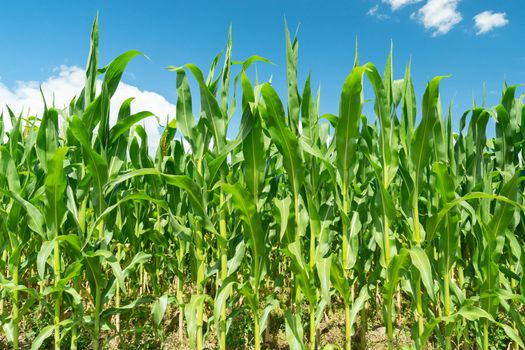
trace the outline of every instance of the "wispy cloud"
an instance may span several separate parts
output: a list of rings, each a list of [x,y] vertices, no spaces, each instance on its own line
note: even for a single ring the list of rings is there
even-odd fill
[[[374,16],[377,12],[379,8],[379,4],[378,6],[377,4],[371,8],[367,11],[367,15],[370,16]]]
[[[446,34],[456,25],[462,21],[462,16],[457,8],[460,0],[428,0],[425,5],[411,15],[412,18],[420,22],[428,30],[433,30],[432,36],[437,36]]]
[[[421,0],[383,0],[383,3],[389,4],[393,12],[407,5],[417,3],[423,1]]]
[[[33,81],[20,81],[11,89],[0,82],[0,112],[6,112],[5,107],[9,106],[18,116],[19,113],[37,115],[41,116],[44,106],[40,90],[40,86],[49,106],[53,102],[55,107],[61,109],[67,107],[74,96],[79,94],[85,83],[85,73],[80,67],[61,65],[53,75],[43,82]],[[135,86],[121,82],[111,101],[111,109],[110,124],[115,124],[119,107],[125,99],[131,97],[135,98],[131,105],[132,113],[148,110],[158,116],[161,124],[165,124],[167,118],[173,118],[175,114],[175,106],[169,102],[162,96],[154,92],[142,90]],[[155,151],[161,136],[161,132],[156,118],[151,117],[143,120],[143,125],[147,132],[150,151]],[[11,127],[9,118],[3,117],[7,130]],[[101,81],[97,81],[97,85],[100,90]]]
[[[382,13],[379,11],[379,6],[377,3],[376,5],[369,9],[366,14],[369,16],[378,18],[380,20],[385,20],[390,18],[390,16],[388,14]]]
[[[506,26],[509,22],[506,17],[506,13],[503,12],[499,13],[495,13],[492,11],[484,11],[474,16],[475,28],[477,31],[477,35],[485,34],[493,30],[493,29]]]

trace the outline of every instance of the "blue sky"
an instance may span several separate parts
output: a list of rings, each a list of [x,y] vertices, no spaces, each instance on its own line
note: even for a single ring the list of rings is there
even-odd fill
[[[321,85],[321,113],[337,113],[341,86],[352,65],[357,37],[361,64],[372,60],[382,71],[392,41],[394,46],[395,78],[401,78],[406,64],[412,57],[412,69],[415,86],[420,96],[428,80],[437,75],[452,74],[452,78],[442,82],[442,100],[445,105],[454,97],[455,120],[459,118],[462,111],[470,107],[473,94],[480,102],[486,85],[488,105],[497,104],[504,79],[510,84],[525,83],[525,47],[523,43],[525,32],[525,4],[520,0],[351,0],[344,1],[286,0],[251,1],[233,0],[198,1],[46,1],[4,2],[0,5],[0,21],[3,29],[0,34],[0,87],[13,93],[21,82],[43,82],[62,71],[56,67],[85,66],[89,45],[90,26],[97,10],[100,14],[100,61],[103,65],[124,51],[137,48],[152,60],[138,58],[131,63],[123,80],[141,91],[152,91],[166,98],[169,103],[175,103],[175,74],[164,70],[166,66],[192,62],[207,70],[213,57],[224,48],[229,24],[233,25],[233,57],[238,61],[256,53],[269,59],[276,65],[258,65],[261,80],[267,80],[272,73],[274,84],[284,98],[286,85],[283,18],[287,19],[291,32],[298,30],[300,46],[299,57],[299,77],[301,85],[310,71],[314,86]]]

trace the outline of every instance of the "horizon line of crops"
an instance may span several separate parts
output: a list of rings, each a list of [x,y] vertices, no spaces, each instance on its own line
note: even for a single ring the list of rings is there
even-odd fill
[[[395,79],[391,51],[383,75],[372,63],[360,64],[358,55],[343,85],[338,115],[320,114],[320,92],[312,92],[309,75],[301,89],[297,78],[298,40],[286,33],[287,94],[285,104],[270,82],[249,81],[252,64],[269,62],[257,55],[240,62],[232,60],[231,28],[224,56],[216,55],[206,76],[195,64],[169,67],[176,79],[176,118],[167,123],[154,156],[148,148],[148,135],[139,122],[153,114],[147,111],[131,113],[132,96],[120,106],[116,123],[110,124],[110,103],[128,62],[142,53],[129,50],[101,69],[98,60],[98,15],[92,28],[85,87],[64,111],[46,105],[42,118],[16,115],[8,108],[12,128],[6,131],[0,115],[0,321],[6,341],[16,350],[31,342],[33,350],[47,345],[57,349],[104,348],[127,334],[142,334],[152,329],[155,346],[162,346],[168,336],[165,315],[174,309],[179,343],[199,350],[212,343],[221,350],[240,345],[257,349],[271,344],[272,334],[283,327],[290,349],[365,348],[371,323],[381,318],[391,349],[400,330],[409,328],[415,348],[490,348],[496,333],[516,349],[525,347],[525,215],[524,206],[525,106],[515,87],[505,85],[500,104],[491,109],[474,105],[460,117],[460,131],[452,132],[452,109],[442,110],[439,89],[442,76],[431,79],[418,105],[408,64],[402,79]],[[341,314],[344,343],[331,345],[320,331],[322,321]],[[363,116],[365,81],[373,88],[374,119]],[[242,115],[237,137],[231,140],[225,137],[236,108]],[[243,336],[250,344],[239,344],[232,333],[238,319],[248,319]],[[189,78],[198,83],[200,112],[194,115]],[[488,122],[495,121],[495,137],[487,138]],[[43,320],[36,332],[29,329],[38,318]],[[97,78],[104,76],[97,94]]]

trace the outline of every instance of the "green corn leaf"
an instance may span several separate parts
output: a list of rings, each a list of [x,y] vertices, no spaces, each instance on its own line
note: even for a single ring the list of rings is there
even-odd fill
[[[42,243],[42,244],[37,256],[37,268],[39,276],[41,280],[44,280],[45,276],[45,268],[49,257],[53,251],[54,243],[54,241],[46,241]]]
[[[315,145],[319,139],[318,120],[318,116],[316,107],[315,102],[312,96],[311,89],[310,74],[309,74],[306,81],[304,86],[301,104],[301,118],[302,134],[307,138],[312,140]]]
[[[288,342],[288,344],[291,350],[301,350],[305,348],[303,340],[304,335],[303,334],[303,330],[301,322],[300,313],[293,313],[289,310],[285,310],[286,337]]]
[[[216,149],[220,152],[226,141],[226,123],[225,116],[223,116],[219,105],[214,96],[206,84],[201,71],[196,65],[190,64],[185,65],[193,74],[199,84],[201,97],[201,105],[204,113],[204,117],[207,124],[213,135]]]
[[[494,320],[492,316],[484,310],[480,308],[473,305],[465,305],[458,310],[458,314],[462,317],[471,321],[474,321],[479,319],[482,318],[488,319],[489,321],[494,322]]]
[[[35,150],[39,161],[42,168],[47,172],[48,161],[54,156],[58,141],[58,112],[54,109],[49,109],[44,112],[38,131]]]
[[[254,289],[257,290],[260,282],[262,263],[266,248],[265,237],[257,210],[255,204],[246,190],[242,189],[237,185],[224,184],[222,187],[226,193],[230,194],[235,207],[239,212],[244,223],[244,235],[249,247],[251,246],[254,271]]]
[[[279,224],[280,229],[279,236],[279,240],[282,241],[288,227],[290,216],[290,208],[292,200],[289,196],[282,199],[274,198],[273,201],[274,207],[276,208],[275,212],[276,216],[276,220]]]
[[[46,224],[48,228],[48,234],[50,234],[50,238],[55,238],[58,234],[67,209],[65,199],[65,192],[67,185],[67,181],[64,172],[64,163],[65,157],[68,151],[67,147],[58,148],[48,164],[48,172],[45,181],[45,191],[47,200],[46,213]]]
[[[46,237],[44,227],[45,222],[44,217],[40,211],[31,203],[23,198],[18,194],[12,191],[8,192],[0,188],[0,192],[12,198],[22,207],[23,207],[27,214],[28,225],[30,229],[34,232],[38,234],[45,239]]]
[[[103,194],[103,190],[108,178],[108,166],[106,160],[92,148],[87,131],[87,129],[83,121],[79,117],[74,116],[69,124],[69,128],[82,146],[83,152],[86,159],[86,167],[93,180],[93,195],[95,207],[100,214],[105,208],[105,200]]]
[[[176,87],[178,96],[176,106],[176,117],[181,131],[184,137],[192,144],[194,136],[195,121],[192,112],[192,101],[190,88],[186,74],[183,68],[176,68],[177,78]]]
[[[330,278],[332,283],[334,287],[339,293],[343,297],[343,301],[347,303],[349,302],[351,298],[350,287],[348,281],[344,276],[343,269],[339,260],[340,259],[333,259],[331,264],[330,271]]]
[[[142,120],[153,115],[154,114],[148,111],[143,111],[129,116],[125,118],[118,121],[115,126],[112,127],[110,131],[110,143],[112,144],[117,141],[118,138],[129,130],[133,125]]]
[[[438,119],[439,87],[439,83],[444,77],[439,76],[431,80],[426,89],[423,99],[423,113],[421,121],[415,131],[411,141],[411,160],[413,168],[412,178],[415,184],[415,191],[413,191],[414,199],[418,197],[422,187],[423,169],[429,164],[431,157],[432,136],[434,126]]]
[[[40,349],[46,339],[50,337],[53,333],[54,329],[54,327],[52,324],[41,329],[40,331],[33,341],[31,346],[31,350],[35,350]]]
[[[160,176],[167,184],[181,188],[187,193],[197,213],[204,221],[206,225],[206,228],[212,232],[216,233],[216,231],[209,219],[206,213],[205,204],[203,200],[202,190],[199,187],[192,179],[185,175],[172,175],[164,174],[153,168],[142,168],[144,169],[135,170],[119,176],[108,184],[108,191],[111,191],[115,186],[132,178],[140,176],[155,175]]]
[[[232,293],[233,287],[235,287],[237,283],[233,278],[227,278],[223,283],[220,289],[217,293],[214,302],[214,312],[213,310],[214,319],[216,323],[218,328],[220,327],[219,323],[221,319],[220,314],[222,309],[226,304],[228,299]]]
[[[386,86],[384,86],[378,71],[373,64],[369,63],[365,65],[367,76],[371,83],[374,89],[376,97],[374,108],[380,123],[380,136],[379,143],[380,153],[383,165],[383,171],[380,179],[385,188],[388,188],[397,171],[398,165],[398,140],[396,130],[392,124],[390,109],[392,102],[392,94],[391,87],[392,81],[391,70],[385,71],[385,80]],[[386,67],[391,67],[388,63]],[[391,60],[391,54],[388,59]]]
[[[184,309],[187,326],[188,340],[189,338],[190,346],[193,350],[196,345],[196,338],[198,323],[197,313],[197,309],[204,307],[204,303],[209,299],[209,296],[200,294],[202,295],[192,295],[190,302],[186,305]]]
[[[358,296],[353,303],[350,312],[350,319],[349,319],[351,329],[355,322],[356,322],[358,313],[364,308],[367,301],[370,297],[369,293],[366,287],[362,287],[360,291]]]
[[[230,86],[230,80],[232,61],[231,62],[232,44],[232,26],[230,25],[228,33],[228,37],[223,67],[221,73],[221,85],[219,94],[220,96],[220,108],[223,116],[228,116],[228,101]]]
[[[152,307],[151,311],[154,322],[158,328],[160,325],[164,317],[168,304],[168,295],[164,294],[156,300]]]
[[[387,276],[387,282],[385,285],[385,291],[384,293],[386,302],[391,304],[393,300],[393,296],[398,282],[401,276],[402,271],[409,255],[409,251],[405,248],[402,248],[397,255],[393,257],[388,267]]]
[[[86,79],[85,86],[83,90],[83,96],[79,100],[84,102],[83,108],[85,109],[94,100],[96,93],[96,80],[98,73],[98,50],[99,42],[98,19],[98,12],[92,26],[90,41],[90,49],[89,56],[86,69]]]
[[[297,77],[298,51],[298,41],[295,37],[292,43],[287,25],[285,20],[286,59],[288,90],[288,115],[290,127],[294,134],[298,135],[299,119],[300,95],[298,90]]]
[[[21,193],[20,179],[16,165],[9,151],[6,147],[0,146],[0,168],[1,170],[0,175],[0,179],[7,182],[7,188],[12,191],[16,193]]]
[[[136,50],[131,50],[122,54],[113,60],[108,66],[103,69],[105,72],[103,83],[103,85],[107,88],[109,97],[110,98],[113,96],[120,82],[121,78],[128,63],[135,57],[142,54]]]
[[[279,303],[278,300],[272,298],[270,302],[268,302],[260,316],[259,324],[260,328],[260,335],[262,336],[267,327],[268,323],[268,320],[271,312],[279,307]]]
[[[262,87],[261,92],[266,105],[267,117],[266,121],[268,129],[273,141],[279,149],[285,160],[283,165],[287,172],[291,182],[294,195],[297,197],[304,178],[304,168],[301,155],[299,143],[297,138],[289,128],[284,124],[284,110],[281,102],[277,94],[271,85],[266,83]]]
[[[343,177],[343,183],[348,184],[350,180],[349,170],[351,166],[355,161],[357,146],[357,140],[359,136],[360,121],[363,104],[363,75],[365,71],[365,67],[355,67],[345,80],[340,99],[339,114],[339,118],[335,132],[335,139],[336,145],[338,170]]]
[[[426,289],[433,303],[436,301],[436,296],[435,296],[433,280],[431,264],[429,259],[425,251],[421,248],[417,246],[412,246],[409,251],[412,263],[418,270],[420,274],[422,282]]]
[[[504,196],[490,194],[479,192],[473,192],[461,197],[457,198],[443,206],[443,208],[434,216],[430,220],[427,229],[427,236],[432,237],[441,222],[448,212],[455,207],[465,202],[475,199],[489,199],[498,201],[504,203],[508,204],[521,210],[525,212],[525,206],[522,205]],[[493,225],[499,222],[494,220]],[[501,211],[502,215],[506,211]]]
[[[261,124],[259,112],[252,113],[251,109],[248,105],[243,111],[243,120],[250,119],[251,123],[251,129],[247,136],[244,139],[242,145],[245,166],[244,171],[248,189],[253,197],[257,197],[263,180],[266,163],[266,158],[262,127]],[[251,85],[248,80],[247,76],[243,72],[241,80],[243,89],[243,100],[247,99],[249,104],[250,103],[254,102],[254,98]]]

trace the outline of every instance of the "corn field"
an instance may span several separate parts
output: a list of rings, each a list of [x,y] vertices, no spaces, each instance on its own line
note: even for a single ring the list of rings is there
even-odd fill
[[[383,74],[371,63],[362,64],[357,55],[342,88],[338,115],[320,114],[320,93],[312,90],[309,76],[303,84],[297,80],[298,41],[286,32],[287,96],[281,99],[270,82],[259,82],[253,64],[269,64],[265,58],[255,55],[243,61],[232,61],[231,29],[224,54],[214,59],[206,76],[195,64],[168,67],[177,90],[176,115],[166,126],[157,149],[148,149],[148,136],[141,122],[153,114],[146,111],[131,113],[132,97],[120,106],[116,123],[110,123],[110,103],[128,62],[142,53],[129,50],[101,69],[98,60],[98,18],[93,25],[84,88],[65,110],[47,104],[42,116],[15,115],[9,108],[0,119],[0,298],[1,348],[15,349],[104,349],[108,348],[183,349],[370,349],[370,330],[381,329],[385,348],[456,349],[525,348],[525,209],[524,204],[525,106],[515,86],[504,85],[500,104],[491,108],[474,105],[461,116],[453,116],[451,107],[443,109],[438,88],[448,77],[436,77],[428,83],[421,102],[416,100],[409,64],[402,76],[394,75],[391,52]],[[363,107],[373,103],[373,115],[363,116]],[[242,115],[239,126],[230,123],[235,113]],[[341,338],[329,337],[331,327],[340,332]],[[227,138],[229,128],[238,131],[236,138]],[[408,343],[400,344],[399,334],[408,335]],[[364,89],[374,96],[370,101],[364,99]],[[459,130],[453,131],[453,120],[459,120]],[[12,128],[3,127],[8,117]]]

